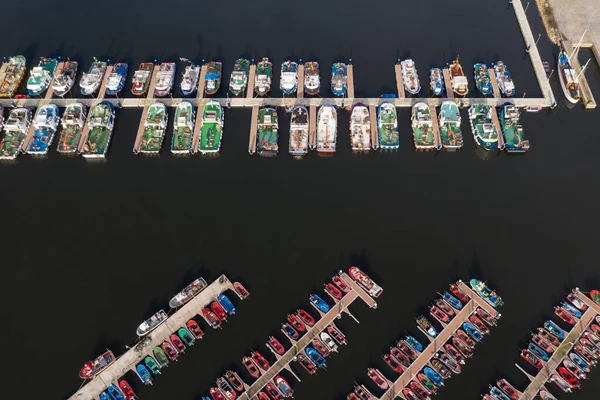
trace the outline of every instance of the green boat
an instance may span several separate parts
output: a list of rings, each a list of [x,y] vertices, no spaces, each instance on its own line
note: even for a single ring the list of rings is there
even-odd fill
[[[219,151],[223,134],[223,127],[224,123],[222,106],[217,101],[210,101],[205,105],[202,116],[201,126],[200,151],[202,153],[214,153]]]
[[[471,288],[483,299],[488,303],[495,308],[502,305],[503,301],[501,297],[497,295],[495,291],[488,288],[484,282],[480,280],[476,279],[471,279],[470,284]]]
[[[431,392],[436,392],[438,387],[433,384],[433,383],[425,374],[421,373],[419,374],[418,375],[418,379],[421,384]]]
[[[13,97],[22,82],[26,69],[26,58],[21,55],[17,55],[8,59],[8,61],[4,62],[0,68],[0,97]]]
[[[500,114],[500,121],[505,144],[505,149],[510,153],[517,153],[528,152],[530,145],[529,140],[525,140],[523,130],[519,120],[519,110],[513,103],[507,103],[502,108]]]
[[[76,153],[79,149],[79,144],[85,123],[86,114],[85,113],[85,106],[82,104],[77,102],[69,105],[66,109],[61,120],[61,130],[57,147],[57,151],[61,153]]]
[[[250,66],[250,61],[246,59],[238,59],[235,63],[234,68],[231,74],[229,86],[229,90],[232,95],[237,96],[243,93],[246,88],[248,81],[248,77]]]
[[[216,93],[220,88],[222,72],[222,63],[220,62],[210,61],[207,66],[207,71],[205,77],[205,91],[207,95],[211,95]]]
[[[195,339],[190,335],[189,331],[185,328],[180,328],[177,333],[178,335],[181,339],[188,347],[193,345],[195,341]]]
[[[155,358],[161,366],[161,367],[165,367],[169,365],[169,360],[164,351],[161,347],[158,346],[154,348],[153,353],[153,354]]]
[[[382,149],[399,149],[399,135],[396,109],[394,105],[388,102],[383,102],[378,108],[378,132],[379,144]]]
[[[114,125],[115,112],[112,104],[106,101],[102,101],[91,109],[88,125],[88,136],[84,145],[83,152],[83,156],[87,158],[94,158],[105,157],[111,138]]]
[[[4,125],[4,136],[0,144],[0,159],[15,159],[21,150],[25,139],[28,133],[30,127],[32,116],[31,110],[27,108],[15,108],[10,111],[10,113]]]
[[[276,155],[278,152],[278,118],[276,109],[270,107],[266,107],[259,110],[258,116],[257,139],[257,151],[260,156],[267,156]]]
[[[493,122],[493,114],[495,111],[493,107],[486,105],[472,105],[469,109],[469,121],[474,138],[479,146],[488,151],[495,151],[498,147],[498,138],[499,134]]]
[[[152,373],[152,374],[156,375],[160,374],[160,367],[156,361],[151,356],[147,356],[144,360],[145,364]]]
[[[166,107],[163,103],[157,102],[149,107],[146,118],[144,122],[144,129],[140,144],[139,149],[134,148],[134,153],[136,154],[140,153],[157,154],[161,149],[163,142],[167,125],[168,117]]]
[[[435,138],[431,116],[431,111],[428,105],[423,102],[418,102],[413,106],[411,119],[412,123],[413,137],[416,150],[430,150],[436,148]]]
[[[38,65],[31,70],[30,76],[27,82],[27,88],[29,96],[37,96],[44,92],[49,86],[53,78],[58,62],[56,58],[48,58],[42,57]]]
[[[272,75],[272,64],[268,58],[263,58],[261,62],[257,64],[254,87],[256,95],[263,96],[270,92],[271,87]]]
[[[182,101],[177,107],[175,114],[175,118],[173,130],[173,134],[171,148],[171,152],[174,154],[190,153],[192,144],[195,117],[194,108],[191,102],[187,101]]]
[[[442,145],[445,149],[455,150],[460,149],[463,145],[463,137],[460,126],[461,120],[460,112],[458,107],[453,101],[444,101],[441,105],[439,117],[439,122]]]

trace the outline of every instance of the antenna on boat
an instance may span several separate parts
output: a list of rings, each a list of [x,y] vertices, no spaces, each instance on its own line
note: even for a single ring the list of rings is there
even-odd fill
[[[578,79],[583,73],[587,67],[591,60],[591,57],[582,68],[578,75],[577,75],[576,79]]]

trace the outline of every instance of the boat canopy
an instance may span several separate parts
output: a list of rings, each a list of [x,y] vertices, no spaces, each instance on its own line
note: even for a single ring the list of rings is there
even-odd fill
[[[210,73],[205,75],[205,79],[210,80],[218,80],[220,76],[219,74],[215,73]]]

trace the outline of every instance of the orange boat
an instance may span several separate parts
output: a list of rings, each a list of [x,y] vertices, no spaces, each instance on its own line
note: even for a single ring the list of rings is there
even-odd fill
[[[482,334],[486,335],[490,333],[490,331],[488,327],[476,316],[472,314],[469,318],[469,321],[477,327]]]
[[[402,365],[407,368],[411,365],[411,361],[407,355],[405,354],[397,347],[392,346],[391,348],[390,346],[390,353],[394,359],[400,363]]]
[[[244,386],[243,382],[239,376],[233,371],[229,370],[225,372],[225,377],[232,387],[239,392],[245,391],[244,390]]]
[[[176,360],[179,354],[175,348],[170,342],[166,341],[161,344],[161,347],[169,359],[172,361]]]
[[[397,373],[401,373],[403,372],[403,368],[397,360],[388,353],[383,356],[384,361]]]
[[[555,347],[559,346],[561,342],[557,337],[553,335],[548,331],[544,328],[538,328],[538,332],[540,337],[541,337],[547,341],[552,345]]]
[[[539,335],[535,334],[532,334],[532,342],[546,352],[550,354],[554,352],[554,348],[549,342],[544,339]]]
[[[482,308],[478,307],[476,310],[476,315],[489,325],[492,326],[496,326],[496,318],[495,318]]]
[[[314,337],[311,343],[312,343],[313,347],[324,357],[327,357],[330,353],[329,349],[324,345],[318,337]]]
[[[258,378],[260,375],[260,371],[256,363],[252,358],[248,357],[244,357],[242,361],[242,363],[247,370],[250,375],[254,378]]]
[[[435,305],[440,309],[447,315],[451,318],[453,318],[455,314],[455,313],[452,307],[442,299],[437,299]]]
[[[444,344],[444,349],[448,354],[451,357],[459,363],[463,365],[465,364],[465,361],[463,356],[452,344],[448,343]]]
[[[298,361],[302,367],[304,367],[307,372],[311,375],[316,373],[317,371],[316,365],[312,363],[304,353],[300,352],[296,355]]]
[[[338,329],[331,325],[328,325],[326,329],[330,336],[331,336],[341,345],[346,345],[347,343],[345,336]]]
[[[197,322],[194,320],[189,320],[186,324],[187,328],[196,339],[200,339],[203,337],[204,333]]]
[[[461,340],[468,346],[472,349],[475,347],[475,343],[474,342],[463,330],[459,329],[456,332],[456,336]]]
[[[554,310],[555,314],[565,322],[568,324],[573,325],[577,324],[576,323],[576,319],[562,308],[558,306],[556,306]]]
[[[472,357],[473,353],[473,351],[471,347],[470,347],[457,337],[453,336],[452,339],[452,343],[459,351],[463,356],[468,358]]]
[[[521,355],[521,357],[531,365],[537,369],[541,369],[542,365],[542,362],[528,350],[524,349],[526,350],[522,350]]]
[[[470,299],[468,295],[456,284],[450,284],[449,287],[451,293],[461,301],[466,304]]]
[[[401,340],[397,343],[397,346],[402,352],[404,354],[409,358],[412,363],[418,356],[418,354],[413,350],[411,346],[408,345],[405,341]]]

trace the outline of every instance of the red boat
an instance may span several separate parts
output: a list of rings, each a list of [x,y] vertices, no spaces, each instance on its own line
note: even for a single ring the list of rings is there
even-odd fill
[[[222,394],[218,388],[212,388],[209,390],[210,396],[211,396],[213,400],[226,400],[225,396]]]
[[[227,319],[227,314],[225,310],[223,308],[217,301],[214,301],[210,303],[210,307],[211,309],[221,321],[226,321]]]
[[[269,396],[263,392],[262,391],[258,393],[258,400],[270,400]]]
[[[392,357],[396,359],[399,363],[405,367],[409,367],[411,363],[411,361],[408,356],[401,351],[398,347],[391,346],[390,349],[390,353]]]
[[[496,400],[492,397],[490,396],[492,395],[486,394],[483,395],[483,400]]]
[[[402,391],[402,392],[404,396],[407,400],[421,400],[409,387],[405,387]]]
[[[580,357],[589,365],[594,365],[597,363],[596,362],[589,353],[585,350],[581,344],[576,344],[573,349],[574,352]]]
[[[314,318],[307,312],[304,309],[300,309],[296,311],[296,315],[301,319],[304,324],[310,327],[314,326],[315,322]]]
[[[347,395],[347,400],[360,400],[360,399],[356,394],[352,393],[351,393]]]
[[[293,390],[286,380],[282,376],[278,375],[277,375],[274,380],[275,385],[278,389],[281,394],[286,398],[291,397],[293,397]]]
[[[539,336],[540,336],[547,341],[552,345],[557,348],[560,344],[560,339],[559,339],[544,328],[538,328],[538,332]]]
[[[171,334],[170,337],[170,341],[177,350],[180,354],[181,353],[185,352],[186,347],[184,343],[182,341],[177,334]]]
[[[193,320],[189,320],[186,324],[186,326],[190,332],[196,339],[200,339],[203,337],[204,333],[197,322]]]
[[[570,314],[563,309],[563,308],[556,306],[554,310],[556,315],[560,318],[565,322],[571,325],[575,325],[576,323],[576,319]]]
[[[448,323],[450,320],[449,316],[446,314],[436,306],[430,306],[430,314],[440,322],[443,323]]]
[[[244,357],[242,361],[242,362],[244,366],[247,370],[250,375],[254,378],[258,378],[260,375],[260,371],[257,365],[253,359],[249,357]]]
[[[596,324],[592,323],[590,326],[591,331],[597,334],[600,333],[600,326]]]
[[[219,328],[221,326],[221,322],[220,320],[215,313],[214,313],[208,308],[206,307],[202,309],[202,315],[210,326],[215,329]]]
[[[112,351],[108,350],[107,351],[95,359],[84,364],[84,365],[79,372],[79,377],[82,379],[90,379],[94,377],[113,363],[116,359]]]
[[[349,270],[349,275],[357,282],[364,287],[367,291],[372,297],[377,298],[383,293],[383,289],[372,280],[362,271],[358,267],[352,266]]]
[[[336,287],[332,284],[331,283],[327,283],[324,288],[327,293],[335,299],[340,300],[343,296],[342,292]]]
[[[281,343],[274,337],[270,336],[267,343],[270,348],[276,353],[280,355],[282,355],[285,353],[285,349]]]
[[[572,389],[571,385],[567,382],[559,375],[555,373],[551,375],[550,380],[551,381],[555,383],[562,391],[566,393],[571,393]]]
[[[451,293],[463,303],[467,303],[470,299],[468,295],[456,284],[450,284],[449,287]]]
[[[381,389],[383,390],[387,390],[389,386],[388,382],[387,381],[381,373],[377,369],[373,368],[368,368],[368,375],[371,380]]]
[[[506,379],[501,379],[496,382],[496,385],[512,400],[518,400],[521,394],[521,393],[514,388]]]
[[[562,366],[558,368],[558,372],[561,377],[573,388],[579,387],[580,383],[578,379],[568,370],[564,367]]]
[[[459,363],[464,365],[465,361],[463,355],[453,346],[449,343],[444,344],[444,349],[448,354],[448,355],[454,359]]]
[[[129,385],[127,381],[123,380],[119,381],[119,387],[121,390],[126,400],[132,400],[136,398],[136,396],[130,385]]]
[[[397,360],[388,353],[383,356],[384,361],[397,373],[401,373],[403,372],[403,368],[402,367]]]
[[[258,366],[258,367],[264,371],[266,371],[270,368],[270,364],[259,352],[255,351],[251,353],[252,358]]]
[[[444,351],[440,350],[437,354],[437,358],[454,373],[459,374],[462,372],[462,368],[459,363]]]
[[[468,358],[472,357],[473,353],[473,351],[471,347],[470,347],[457,337],[452,336],[452,343],[459,351],[463,356]]]
[[[347,293],[351,291],[351,289],[339,276],[335,275],[332,278],[333,283],[339,288],[342,292]]]
[[[265,385],[265,390],[272,400],[278,400],[282,398],[281,394],[280,393],[273,383],[270,382]]]
[[[554,352],[554,348],[549,342],[544,339],[539,335],[535,334],[532,334],[532,342],[546,352],[550,354]]]
[[[569,293],[566,297],[567,302],[568,301],[574,306],[581,311],[584,312],[586,311],[588,307],[587,304],[582,301],[573,293]]]
[[[490,332],[489,328],[485,325],[480,318],[474,315],[469,316],[469,321],[476,326],[476,328],[483,334],[487,336]]]
[[[235,291],[242,299],[246,299],[249,295],[249,293],[242,284],[238,282],[234,282],[233,285]]]
[[[442,378],[447,379],[451,377],[451,373],[449,369],[438,359],[434,358],[430,360],[431,366]]]
[[[459,329],[456,332],[456,336],[461,340],[468,346],[472,349],[475,347],[475,343],[474,342],[463,330]]]
[[[418,358],[418,354],[403,340],[400,340],[397,344],[397,346],[410,360],[412,362]]]
[[[497,320],[481,307],[477,307],[476,312],[477,316],[480,318],[490,326],[496,326]]]
[[[455,314],[455,313],[452,307],[442,299],[437,299],[435,305],[440,309],[447,315],[451,318],[453,318]]]
[[[302,321],[299,318],[292,314],[288,314],[287,319],[288,322],[300,333],[306,332],[306,328]]]
[[[584,337],[579,337],[579,342],[590,356],[595,359],[598,359],[600,356],[600,349],[593,344],[590,340]]]
[[[281,331],[291,340],[295,341],[299,339],[299,334],[291,325],[287,323],[283,323],[282,326]]]
[[[225,372],[225,377],[229,383],[233,388],[239,392],[245,391],[244,390],[244,386],[243,382],[239,376],[233,371],[229,370]]]
[[[316,366],[301,352],[296,355],[298,361],[302,367],[304,367],[307,372],[311,375],[317,373],[317,369]]]
[[[364,386],[360,385],[359,386],[355,386],[354,391],[355,394],[362,400],[371,400],[374,398],[370,393]]]
[[[414,380],[410,382],[408,386],[421,398],[424,399],[428,398],[431,393],[430,391],[429,391],[419,383]]]
[[[341,333],[338,329],[331,325],[328,325],[326,329],[330,336],[331,336],[341,345],[346,345],[347,343],[345,336]]]
[[[330,352],[328,348],[324,345],[318,337],[315,337],[311,342],[313,346],[323,357],[327,357],[328,356]]]
[[[223,395],[229,400],[233,400],[237,398],[237,394],[235,390],[233,388],[223,377],[219,377],[216,381],[217,386]]]
[[[169,359],[172,361],[176,360],[179,354],[177,351],[170,342],[166,341],[161,344],[161,347]]]
[[[594,333],[593,333],[589,331],[585,331],[583,334],[586,338],[592,342],[595,346],[600,348],[600,337]]]
[[[417,378],[419,382],[424,387],[425,387],[433,394],[438,391],[437,390],[437,386],[423,373],[418,373]],[[428,383],[427,387],[423,382]]]
[[[537,369],[541,369],[542,365],[542,363],[537,357],[532,354],[529,350],[526,349],[521,351],[521,357],[531,365]]]

